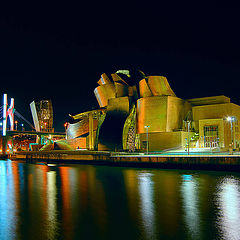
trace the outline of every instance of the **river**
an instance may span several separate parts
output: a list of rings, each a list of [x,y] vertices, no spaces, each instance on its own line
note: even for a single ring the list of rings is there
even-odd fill
[[[85,165],[57,165],[29,164],[7,160],[0,160],[0,239],[111,239],[164,239],[240,239],[240,174],[227,172],[148,169]]]

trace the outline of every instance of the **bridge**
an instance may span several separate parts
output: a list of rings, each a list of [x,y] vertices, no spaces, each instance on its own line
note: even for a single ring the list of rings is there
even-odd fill
[[[25,131],[11,130],[7,130],[6,133],[7,136],[13,136],[22,134],[25,135],[30,135],[45,136],[52,136],[65,137],[66,134],[65,133],[57,132],[48,132],[32,131]]]
[[[7,94],[3,94],[3,105],[0,109],[0,119],[2,119],[2,122],[0,122],[2,127],[0,134],[2,137],[2,155],[6,155],[8,142],[11,141],[14,136],[21,135],[30,135],[37,136],[36,141],[41,142],[42,137],[54,138],[55,137],[65,138],[66,134],[65,133],[48,131],[36,131],[36,128],[26,119],[14,108],[14,100],[15,99],[11,98],[9,106],[7,99]],[[17,130],[17,125],[18,121],[14,121],[15,116],[23,121],[29,125],[32,130],[33,131],[25,131],[22,123],[22,130]],[[9,131],[7,128],[8,121],[7,120],[9,117],[9,124],[10,122]],[[45,129],[40,128],[43,130]],[[15,130],[14,128],[15,125]]]

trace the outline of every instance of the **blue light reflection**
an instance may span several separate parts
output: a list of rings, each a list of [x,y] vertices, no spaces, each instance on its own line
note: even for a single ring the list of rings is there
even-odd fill
[[[0,161],[0,239],[14,239],[17,237],[15,236],[16,230],[16,214],[15,191],[12,172],[12,165],[11,161]]]
[[[182,182],[180,190],[181,192],[183,202],[183,206],[184,216],[186,227],[191,239],[201,239],[200,223],[199,210],[199,192],[198,194],[199,188],[198,183],[196,179],[191,175],[182,175]]]

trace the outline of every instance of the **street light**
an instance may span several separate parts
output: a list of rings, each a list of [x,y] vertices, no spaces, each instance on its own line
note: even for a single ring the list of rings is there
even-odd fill
[[[68,122],[66,122],[64,123],[65,131],[67,131],[68,126]]]
[[[144,126],[144,128],[146,128],[147,144],[147,155],[149,151],[149,146],[148,133],[148,128],[151,126],[146,125],[148,126]]]
[[[184,120],[185,128],[186,130],[186,123],[187,125],[187,134],[188,134],[186,139],[187,141],[187,152],[189,156],[190,152],[190,129],[191,121],[189,120]]]
[[[16,119],[15,124],[15,130],[17,130],[18,121]]]

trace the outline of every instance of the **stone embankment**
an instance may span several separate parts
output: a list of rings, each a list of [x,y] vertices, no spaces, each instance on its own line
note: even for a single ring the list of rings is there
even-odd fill
[[[40,162],[53,163],[77,163],[119,166],[143,167],[162,168],[174,168],[193,169],[216,170],[227,170],[240,171],[240,155],[215,155],[177,155],[155,154],[151,155],[137,154],[115,153],[104,151],[65,151],[57,150],[55,151],[39,151],[23,152],[19,152],[13,155],[7,156],[13,160],[23,160],[30,163]]]

